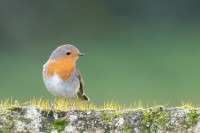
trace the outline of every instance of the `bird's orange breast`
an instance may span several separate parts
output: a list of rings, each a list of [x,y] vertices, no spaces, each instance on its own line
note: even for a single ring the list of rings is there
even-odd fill
[[[57,74],[62,80],[67,81],[72,75],[75,68],[75,63],[76,59],[70,58],[66,56],[63,57],[62,57],[57,61],[50,61],[47,68],[47,76],[51,77],[55,75],[53,74]]]

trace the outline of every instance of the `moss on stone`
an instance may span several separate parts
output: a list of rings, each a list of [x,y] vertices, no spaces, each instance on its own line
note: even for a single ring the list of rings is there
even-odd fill
[[[22,115],[20,118],[19,116],[19,120],[20,120],[26,124],[29,124],[32,120],[33,119],[23,117]]]
[[[94,119],[95,119],[95,116],[89,115],[90,116],[85,116],[85,118],[89,120]]]
[[[19,106],[9,106],[11,107],[7,108],[7,110],[14,111],[21,109],[23,108]]]
[[[2,128],[0,128],[0,132],[5,133],[3,132],[8,133],[13,132],[13,131],[15,127],[15,123],[13,122],[3,122]]]
[[[193,126],[197,124],[199,115],[197,114],[195,109],[193,109],[189,112],[191,113],[188,113],[188,115],[190,119],[192,126]]]
[[[125,123],[124,133],[133,133],[134,131],[134,126],[132,125],[130,119],[129,121]]]
[[[105,122],[109,122],[109,121],[112,117],[112,115],[107,113],[103,113],[103,121]]]
[[[166,116],[162,116],[158,117],[157,121],[158,119],[158,124],[162,127],[166,126],[164,125],[168,122],[168,118],[167,120]]]
[[[164,107],[160,106],[158,106],[143,112],[144,116],[144,120],[143,118],[142,123],[147,129],[147,131],[151,132],[153,132],[151,131],[156,132],[158,127],[164,128],[166,123],[168,122],[167,116],[169,115],[165,112]]]
[[[108,113],[104,112],[103,115],[103,120],[104,122],[108,122],[112,119],[123,116],[123,113],[121,112]]]
[[[9,127],[9,131],[14,129],[15,125],[13,122]]]
[[[6,119],[11,120],[13,120],[13,117],[9,114],[7,114],[6,117]]]
[[[62,119],[58,119],[54,121],[53,124],[54,129],[55,129],[59,132],[60,132],[64,131],[65,127],[69,124],[69,121]]]
[[[123,113],[121,112],[114,112],[113,115],[114,118],[121,117],[123,116]]]
[[[0,114],[0,132],[35,132],[33,131],[42,132],[55,132],[56,129],[58,133],[59,132],[73,132],[77,131],[84,132],[93,132],[97,131],[106,132],[121,132],[128,133],[139,132],[143,133],[166,132],[190,132],[194,131],[196,132],[200,132],[200,129],[197,123],[200,119],[199,115],[200,109],[198,108],[189,108],[185,109],[173,108],[165,109],[161,106],[140,110],[99,110],[94,112],[90,111],[75,110],[74,114],[70,117],[70,121],[63,119],[54,119],[57,118],[61,118],[66,115],[67,112],[57,110],[48,115],[49,110],[45,109],[40,109],[21,107],[14,106],[14,107],[8,109],[4,109],[5,111]],[[36,113],[32,117],[31,113]],[[39,120],[33,120],[37,118]]]

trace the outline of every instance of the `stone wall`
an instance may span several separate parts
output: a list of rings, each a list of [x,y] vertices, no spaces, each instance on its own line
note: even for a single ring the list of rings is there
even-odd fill
[[[34,107],[11,107],[7,109],[0,109],[0,132],[6,133],[8,132],[21,133],[19,132],[43,133],[50,132],[55,133],[59,132],[68,133],[77,133],[81,132],[88,133],[102,133],[106,132],[108,133],[112,132],[119,133],[141,133],[150,133],[157,132],[155,133],[172,132],[176,133],[178,132],[182,133],[183,132],[200,133],[200,121],[199,117],[200,113],[200,109],[192,109],[170,108],[156,107],[147,109],[125,110],[118,111],[112,110],[87,110],[89,111],[74,110],[73,114],[67,119],[63,119],[67,112],[61,111],[49,112],[49,111]]]

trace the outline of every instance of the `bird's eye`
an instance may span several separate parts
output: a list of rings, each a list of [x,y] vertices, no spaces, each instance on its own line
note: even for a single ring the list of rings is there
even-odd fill
[[[70,52],[66,52],[66,55],[70,55],[71,53]]]

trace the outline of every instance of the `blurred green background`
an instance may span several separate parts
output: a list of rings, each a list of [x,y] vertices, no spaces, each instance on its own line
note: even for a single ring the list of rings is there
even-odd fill
[[[101,104],[105,101],[113,100],[122,103],[130,104],[140,100],[146,105],[148,101],[149,105],[170,103],[169,106],[177,106],[181,104],[181,101],[189,101],[196,105],[200,100],[200,9],[199,7],[200,1],[186,0],[163,1],[157,0],[153,1],[129,0],[125,1],[117,0],[62,0],[58,1],[52,0],[20,0],[16,1],[6,0],[1,0],[0,5],[0,99],[3,99],[12,97],[21,101],[24,101],[34,97],[38,97],[42,96],[47,99],[53,99],[53,97],[46,89],[43,83],[42,76],[42,66],[47,60],[51,53],[57,46],[68,43],[73,44],[82,52],[87,55],[77,61],[85,82],[85,89],[87,94],[94,103]]]

